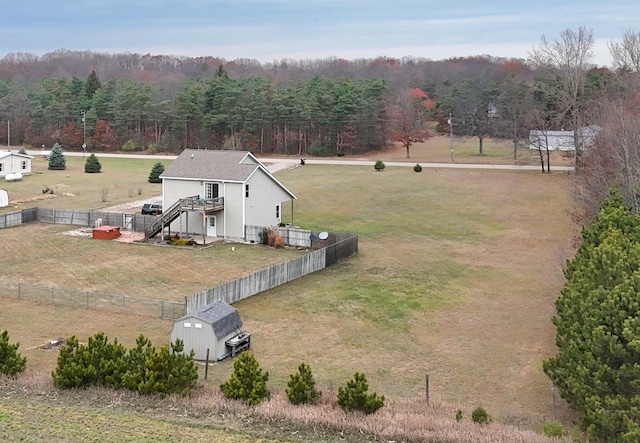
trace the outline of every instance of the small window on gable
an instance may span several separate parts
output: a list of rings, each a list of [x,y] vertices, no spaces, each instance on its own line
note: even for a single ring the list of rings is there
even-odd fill
[[[280,205],[276,205],[276,218],[279,219],[280,217]]]
[[[245,184],[245,197],[248,198],[249,196],[249,184]]]
[[[202,324],[200,323],[195,323],[195,327],[196,329],[200,329],[202,328]]]
[[[191,323],[189,322],[185,322],[184,325],[185,328],[191,328]]]

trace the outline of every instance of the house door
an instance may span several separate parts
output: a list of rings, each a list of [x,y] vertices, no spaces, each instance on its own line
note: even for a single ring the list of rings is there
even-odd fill
[[[207,225],[207,236],[210,237],[215,237],[216,235],[216,217],[214,216],[210,216],[206,218],[208,218]]]

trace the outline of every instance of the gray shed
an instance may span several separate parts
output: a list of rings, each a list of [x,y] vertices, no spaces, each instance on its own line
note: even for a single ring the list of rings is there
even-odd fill
[[[195,353],[195,359],[203,361],[207,359],[207,350],[209,350],[209,360],[214,361],[223,359],[230,355],[232,356],[250,346],[250,334],[242,332],[242,323],[237,309],[222,301],[218,301],[201,308],[174,321],[170,335],[170,342],[174,343],[176,339],[181,339],[184,343],[184,353],[188,353],[193,349]]]

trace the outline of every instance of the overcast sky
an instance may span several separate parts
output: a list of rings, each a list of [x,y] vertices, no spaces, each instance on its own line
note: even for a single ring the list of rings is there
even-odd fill
[[[604,66],[612,64],[606,43],[620,39],[626,30],[640,31],[640,0],[617,0],[613,2],[582,0],[484,0],[423,1],[333,0],[89,0],[6,0],[0,16],[0,58],[11,52],[26,52],[40,55],[60,49],[113,53],[126,52],[157,55],[194,56],[217,56],[225,59],[250,58],[264,63],[284,59],[317,59],[336,57],[348,59],[410,56],[435,60],[486,54],[498,57],[527,58],[532,49],[538,47],[542,36],[553,41],[566,28],[577,30],[581,26],[592,29],[596,42],[594,63]]]

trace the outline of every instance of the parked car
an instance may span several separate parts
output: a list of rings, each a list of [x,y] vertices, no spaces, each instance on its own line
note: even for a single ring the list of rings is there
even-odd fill
[[[148,214],[155,215],[160,215],[162,212],[162,204],[152,203],[148,203],[143,205],[141,212],[144,215]]]

